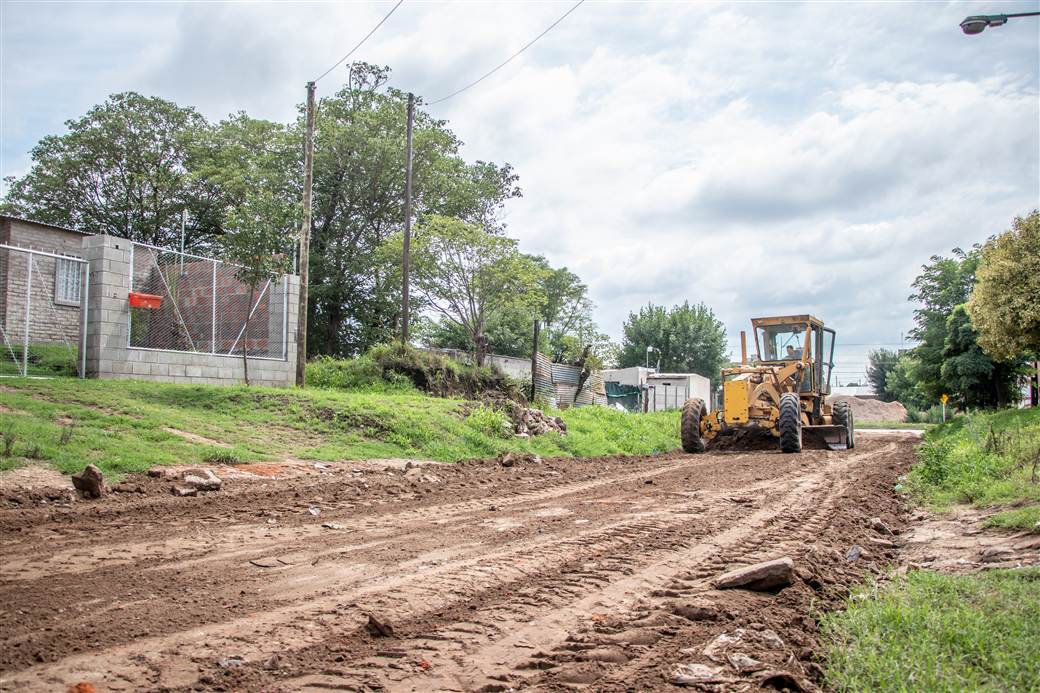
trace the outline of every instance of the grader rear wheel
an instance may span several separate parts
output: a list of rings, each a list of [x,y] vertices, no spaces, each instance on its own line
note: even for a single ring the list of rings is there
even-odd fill
[[[682,411],[680,429],[682,447],[685,453],[700,453],[705,451],[705,443],[700,434],[701,423],[706,413],[704,402],[698,398],[691,398],[685,402]]]
[[[788,392],[781,395],[779,407],[778,427],[780,434],[780,447],[783,453],[799,453],[802,448],[802,426],[800,400],[797,393]]]
[[[847,449],[851,449],[855,446],[853,413],[849,402],[844,400],[840,400],[835,402],[832,408],[832,416],[834,424],[846,427],[847,433]]]

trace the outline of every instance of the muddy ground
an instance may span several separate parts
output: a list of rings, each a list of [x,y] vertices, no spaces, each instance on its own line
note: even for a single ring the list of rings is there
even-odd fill
[[[894,563],[900,539],[871,528],[869,518],[879,517],[898,534],[907,514],[892,488],[912,462],[915,436],[862,434],[855,450],[784,455],[770,451],[575,460],[521,461],[509,467],[489,460],[405,469],[400,465],[331,465],[283,479],[240,474],[215,493],[175,499],[166,481],[142,476],[129,480],[140,492],[112,494],[95,501],[7,497],[0,504],[0,689],[59,692],[83,682],[100,691],[161,690],[328,691],[674,690],[676,665],[690,664],[695,685],[707,690],[814,689],[818,683],[814,613],[838,603],[850,587]],[[797,574],[792,585],[772,593],[713,589],[711,579],[730,568],[784,556],[794,559]]]

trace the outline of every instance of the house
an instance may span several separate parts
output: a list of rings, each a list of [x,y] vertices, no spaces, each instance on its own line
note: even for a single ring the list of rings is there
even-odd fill
[[[25,335],[26,304],[30,306],[29,320],[34,343],[64,343],[80,333],[80,307],[84,298],[82,292],[85,264],[79,261],[83,256],[83,239],[91,234],[58,226],[0,214],[0,245],[31,249],[49,254],[33,255],[33,302],[27,302],[30,259],[28,254],[0,248],[0,325],[11,342],[11,335]],[[62,255],[71,260],[61,260]]]

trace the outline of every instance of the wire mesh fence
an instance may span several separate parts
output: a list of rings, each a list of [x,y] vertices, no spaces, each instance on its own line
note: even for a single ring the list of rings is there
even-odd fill
[[[134,348],[241,356],[244,351],[252,358],[286,359],[288,284],[284,276],[252,288],[239,279],[237,266],[216,260],[135,243],[132,247],[129,346]]]
[[[0,376],[45,377],[84,375],[86,304],[89,282],[87,263],[82,259],[7,245],[0,246]]]

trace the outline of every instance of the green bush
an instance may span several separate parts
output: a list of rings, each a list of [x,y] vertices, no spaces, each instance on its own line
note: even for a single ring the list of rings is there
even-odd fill
[[[504,412],[487,405],[482,404],[470,411],[466,418],[467,424],[486,435],[493,437],[506,437],[512,433],[512,424],[508,415]]]
[[[944,506],[953,503],[974,503],[980,505],[993,505],[1040,499],[1040,413],[1038,409],[977,413],[961,416],[928,431],[918,451],[919,462],[909,472],[907,486],[919,501],[936,506]]]
[[[943,424],[943,409],[941,405],[934,405],[926,410],[918,409],[912,406],[906,406],[907,412],[905,421],[909,423],[918,423]],[[952,407],[948,407],[946,413],[947,422],[956,419]]]
[[[316,388],[351,390],[379,390],[388,388],[399,389],[410,385],[406,382],[402,382],[400,378],[385,379],[382,366],[367,354],[353,359],[338,360],[327,356],[319,357],[307,364],[307,384]]]

